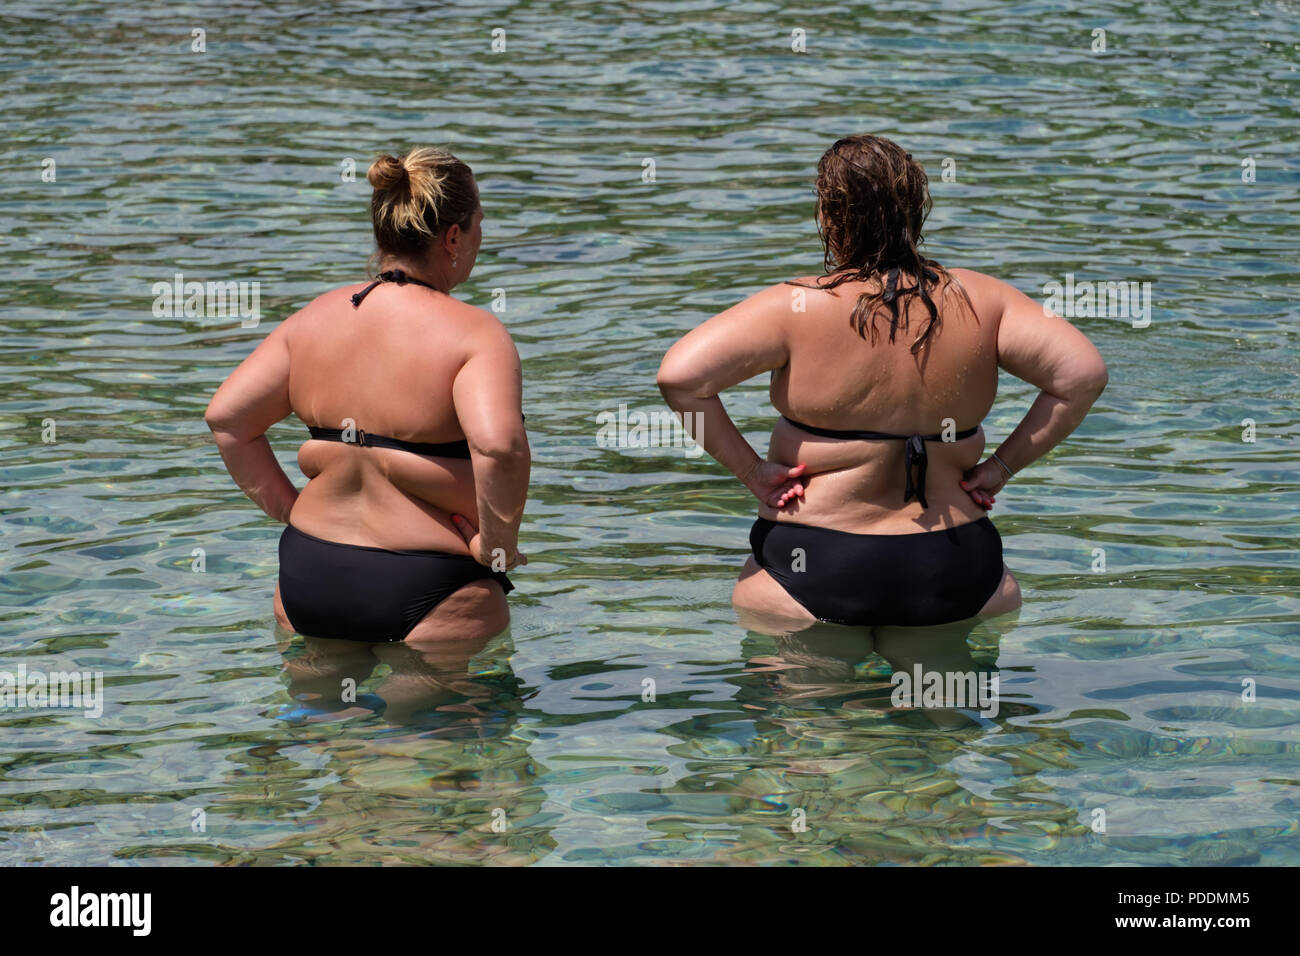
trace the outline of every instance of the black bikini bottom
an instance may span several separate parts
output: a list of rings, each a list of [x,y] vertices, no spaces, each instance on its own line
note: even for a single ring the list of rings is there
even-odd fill
[[[311,637],[361,640],[370,642],[401,641],[440,602],[470,582],[489,578],[498,581],[506,593],[514,589],[506,574],[492,571],[469,556],[435,551],[398,551],[326,541],[307,534],[289,525],[283,531],[279,544],[279,585],[284,610],[296,632]]]
[[[754,559],[799,603],[820,620],[838,624],[923,626],[959,621],[977,614],[1000,585],[1004,570],[1001,538],[990,519],[985,517],[969,524],[928,532],[896,535],[860,534],[759,518],[749,532]]]

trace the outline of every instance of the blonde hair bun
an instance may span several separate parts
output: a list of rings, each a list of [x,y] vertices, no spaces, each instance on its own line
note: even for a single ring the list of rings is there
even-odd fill
[[[388,190],[409,181],[409,175],[403,161],[397,157],[387,154],[381,154],[370,166],[367,175],[368,182],[377,190]]]

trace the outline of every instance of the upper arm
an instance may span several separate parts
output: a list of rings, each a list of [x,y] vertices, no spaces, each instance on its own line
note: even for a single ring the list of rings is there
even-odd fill
[[[527,443],[522,416],[522,379],[521,364],[516,347],[504,326],[493,316],[486,319],[471,341],[468,358],[457,373],[452,386],[453,401],[458,420],[472,451],[485,455],[526,452]]]
[[[275,423],[292,413],[289,396],[289,336],[292,317],[278,325],[231,374],[219,388],[211,400],[205,414],[205,420],[213,432],[229,435],[241,441],[247,441],[260,437]]]
[[[731,386],[765,372],[784,367],[788,362],[787,329],[793,314],[791,287],[781,284],[763,290],[701,324],[676,342],[662,360],[657,379],[662,391],[688,391],[699,397],[711,397]]]
[[[1065,319],[1053,313],[1009,284],[995,280],[999,286],[1002,308],[997,340],[998,364],[1004,369],[1017,377],[1061,398],[1069,398],[1079,394],[1089,394],[1094,397],[1105,387],[1108,372],[1101,354],[1086,336]]]

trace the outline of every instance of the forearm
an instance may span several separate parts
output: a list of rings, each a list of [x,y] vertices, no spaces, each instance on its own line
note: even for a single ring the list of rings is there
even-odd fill
[[[1017,473],[1047,453],[1076,429],[1086,416],[1100,393],[1098,390],[1078,393],[1067,399],[1042,390],[1021,422],[996,451],[997,456],[1013,473]]]
[[[530,473],[530,455],[525,451],[517,454],[474,457],[474,478],[479,525],[478,529],[486,551],[490,553],[500,548],[509,560],[517,553],[519,531],[525,506]]]
[[[763,460],[745,439],[727,413],[719,396],[702,397],[685,390],[662,387],[661,391],[668,405],[680,416],[687,431],[705,451],[745,484]]]
[[[220,453],[229,473],[243,492],[269,516],[281,522],[288,523],[289,515],[299,493],[279,464],[265,435],[251,440],[242,440],[230,434],[213,430]]]

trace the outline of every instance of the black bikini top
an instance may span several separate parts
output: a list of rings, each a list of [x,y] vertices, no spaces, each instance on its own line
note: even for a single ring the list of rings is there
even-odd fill
[[[467,440],[438,443],[412,442],[366,432],[361,429],[352,429],[356,438],[349,440],[344,438],[344,431],[339,429],[308,426],[312,439],[353,444],[363,447],[379,447],[410,451],[416,454],[457,459],[470,459],[470,452]]]
[[[783,420],[795,427],[819,437],[856,440],[906,440],[905,463],[906,484],[903,501],[908,503],[914,495],[925,509],[929,507],[925,495],[925,487],[928,457],[924,442],[945,440],[941,434],[924,435],[920,434],[905,435],[863,430],[834,430],[807,425],[782,416]],[[980,429],[978,425],[955,433],[953,440],[965,439],[975,434]],[[912,481],[914,466],[916,470],[916,482]]]

